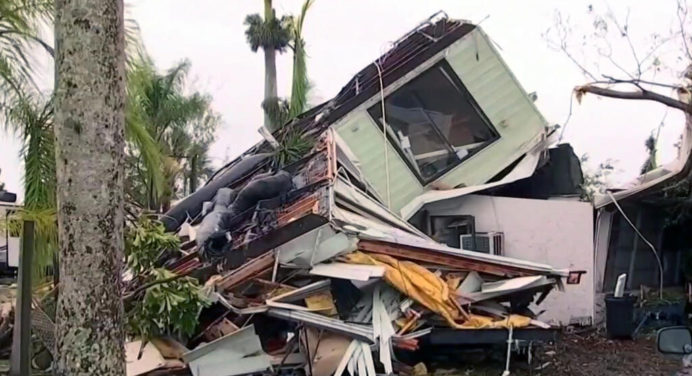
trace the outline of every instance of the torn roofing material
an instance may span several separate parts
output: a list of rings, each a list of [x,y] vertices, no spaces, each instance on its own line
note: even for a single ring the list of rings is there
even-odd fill
[[[402,217],[408,219],[410,218],[427,204],[444,200],[460,197],[491,188],[511,183],[531,176],[534,172],[540,160],[543,150],[540,149],[535,151],[527,153],[507,175],[498,181],[480,185],[444,190],[434,190],[428,191],[414,198],[410,203],[403,207],[400,211]]]
[[[398,40],[386,54],[378,58],[375,62],[380,62],[380,70],[384,87],[391,84],[427,60],[476,28],[476,26],[461,20],[449,20],[443,12],[437,12]],[[341,90],[334,98],[300,116],[293,126],[305,130],[323,124],[330,124],[341,118],[359,105],[379,92],[380,84],[378,69],[375,65],[369,64],[354,76]]]
[[[271,308],[266,311],[269,316],[302,323],[307,325],[341,334],[370,343],[374,342],[373,332],[372,327],[359,324],[351,324],[347,323],[321,315],[314,313],[301,311],[297,311],[275,308]]]

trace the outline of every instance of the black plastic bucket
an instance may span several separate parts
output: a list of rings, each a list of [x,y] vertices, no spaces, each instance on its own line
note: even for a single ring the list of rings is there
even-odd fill
[[[634,305],[637,299],[633,296],[628,295],[618,298],[612,296],[614,295],[610,294],[605,297],[606,309],[606,329],[607,337],[613,339],[631,339],[635,328],[634,315]]]

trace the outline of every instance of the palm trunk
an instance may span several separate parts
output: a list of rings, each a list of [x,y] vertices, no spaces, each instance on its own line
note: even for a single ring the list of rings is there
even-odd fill
[[[123,17],[123,0],[57,0],[55,18],[56,59],[55,116],[58,215],[61,283],[57,307],[55,375],[125,375],[124,351],[123,308],[120,297],[123,250],[124,101],[125,95]]]
[[[277,88],[276,59],[276,51],[273,49],[264,49],[265,71],[265,88],[264,99],[265,103],[270,100],[278,97]],[[272,124],[269,116],[265,110],[264,125],[273,131],[274,124]]]
[[[189,183],[189,193],[191,194],[197,190],[198,180],[198,175],[197,166],[199,155],[195,153],[192,157],[189,162],[190,166]]]
[[[265,72],[265,79],[264,102],[265,104],[269,100],[278,97],[277,85],[276,62],[276,51],[272,48],[264,48]],[[264,0],[264,18],[265,22],[275,17],[271,0]],[[265,110],[264,119],[264,126],[273,131],[274,124],[271,124],[271,120],[266,111]]]

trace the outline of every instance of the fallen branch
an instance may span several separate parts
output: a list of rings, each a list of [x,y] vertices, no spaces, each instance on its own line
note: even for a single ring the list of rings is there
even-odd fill
[[[143,291],[147,290],[147,289],[156,285],[171,282],[189,275],[191,271],[185,273],[176,275],[172,277],[164,279],[152,281],[141,286],[134,290],[133,292],[122,297],[123,302],[127,302],[133,298],[138,294]]]
[[[686,103],[661,94],[645,90],[630,92],[616,90],[589,85],[585,85],[574,88],[578,100],[586,93],[590,93],[602,96],[621,99],[642,100],[648,100],[658,102],[667,106],[681,110],[689,114],[692,114],[692,107]]]

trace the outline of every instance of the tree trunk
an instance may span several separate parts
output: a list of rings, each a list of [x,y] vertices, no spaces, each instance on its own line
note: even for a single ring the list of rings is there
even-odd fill
[[[197,189],[198,181],[197,166],[198,160],[200,156],[196,153],[194,153],[191,158],[189,162],[190,166],[189,187],[189,194],[194,193]]]
[[[271,99],[278,97],[277,85],[276,62],[276,51],[272,48],[264,48],[265,72],[265,78],[264,103]],[[267,22],[275,17],[275,16],[271,0],[264,0],[264,21]],[[264,126],[273,131],[274,124],[271,124],[271,120],[266,111],[264,112]]]
[[[56,54],[55,115],[58,214],[61,286],[57,306],[55,375],[96,375],[105,376],[125,374],[123,317],[123,306],[120,298],[123,251],[124,99],[125,95],[124,68],[123,0],[56,0],[55,27]]]
[[[276,51],[273,49],[264,49],[265,71],[265,86],[264,103],[266,103],[270,100],[278,97],[277,88],[276,61]],[[268,129],[273,130],[274,124],[271,124],[271,120],[266,111],[265,110],[264,124]]]

